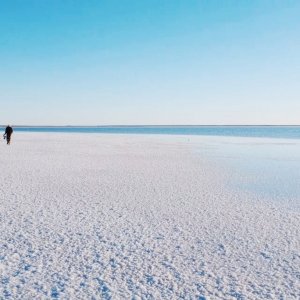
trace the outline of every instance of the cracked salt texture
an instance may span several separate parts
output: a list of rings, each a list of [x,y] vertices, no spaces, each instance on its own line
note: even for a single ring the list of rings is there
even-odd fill
[[[42,134],[25,133],[15,135],[12,146],[0,145],[0,162],[2,169],[0,177],[0,299],[216,299],[300,299],[300,254],[299,211],[288,210],[274,202],[264,201],[260,195],[232,187],[229,181],[237,175],[228,166],[208,155],[195,152],[195,147],[207,147],[207,141],[200,137],[82,134]]]

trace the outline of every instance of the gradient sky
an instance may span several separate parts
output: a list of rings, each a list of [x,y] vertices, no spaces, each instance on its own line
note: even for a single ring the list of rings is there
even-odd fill
[[[158,124],[300,124],[300,1],[223,0],[218,1],[210,0],[106,0],[72,0],[0,0],[0,124],[57,125]]]

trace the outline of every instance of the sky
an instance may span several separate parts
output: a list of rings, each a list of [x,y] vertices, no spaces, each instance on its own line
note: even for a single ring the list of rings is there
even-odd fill
[[[0,124],[27,125],[139,125],[255,124],[300,124],[300,1],[252,0],[102,0],[0,0]]]

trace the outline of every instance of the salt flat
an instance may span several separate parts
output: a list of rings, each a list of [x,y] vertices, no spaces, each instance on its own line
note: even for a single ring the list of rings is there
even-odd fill
[[[235,170],[205,154],[210,152],[207,140],[200,137],[168,136],[32,133],[14,133],[11,146],[0,144],[0,299],[202,299],[300,299],[300,234],[299,230],[300,212],[282,206],[243,189],[235,189],[229,182],[236,175]],[[206,147],[205,153],[197,150]]]

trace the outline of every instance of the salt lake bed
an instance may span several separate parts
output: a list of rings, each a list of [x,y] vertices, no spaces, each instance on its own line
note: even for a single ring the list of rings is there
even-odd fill
[[[251,138],[117,134],[40,133],[16,133],[10,146],[0,144],[0,231],[0,299],[247,299],[300,299],[300,187],[300,140]]]

